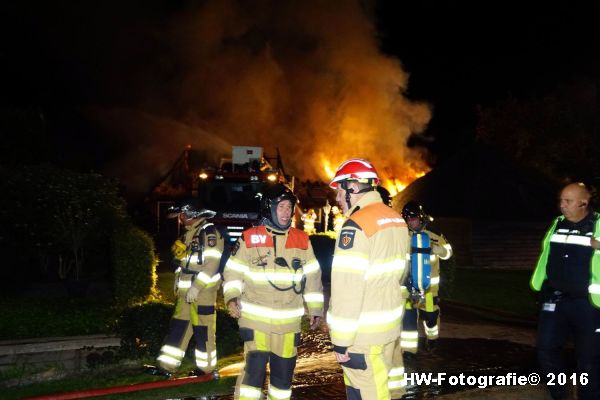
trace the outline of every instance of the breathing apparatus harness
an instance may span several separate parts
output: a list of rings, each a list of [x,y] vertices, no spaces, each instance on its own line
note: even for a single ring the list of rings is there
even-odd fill
[[[257,265],[262,267],[264,273],[267,278],[268,283],[276,290],[284,292],[292,289],[297,294],[303,294],[306,283],[306,277],[303,272],[303,263],[301,259],[296,257],[292,258],[292,266],[290,267],[286,259],[282,257],[277,257],[277,245],[276,240],[278,235],[282,235],[285,233],[268,229],[268,231],[272,233],[274,256],[274,261],[275,265],[286,268],[290,271],[293,271],[294,277],[290,286],[285,287],[279,286],[271,280],[266,270],[267,261],[265,261],[266,257],[261,257],[257,250]],[[300,273],[302,273],[302,277],[300,281],[296,281],[295,277]]]
[[[414,230],[411,236],[411,249],[409,274],[407,280],[407,286],[409,290],[409,300],[414,307],[417,307],[425,301],[425,291],[431,286],[431,267],[430,263],[431,247],[431,242],[429,234],[424,231],[426,224],[425,220],[421,220],[421,226],[419,230]]]
[[[191,260],[194,254],[197,254],[197,265],[203,265],[203,260],[202,256],[204,248],[204,244],[206,235],[205,228],[213,223],[205,223],[199,227],[198,227],[194,235],[190,244],[190,251],[186,259],[185,266],[181,266],[181,272],[185,274],[189,274],[194,275],[193,279],[199,272],[189,268]]]

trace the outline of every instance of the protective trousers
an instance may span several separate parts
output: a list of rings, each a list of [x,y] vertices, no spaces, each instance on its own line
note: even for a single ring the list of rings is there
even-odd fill
[[[433,297],[431,292],[425,292],[425,301],[420,305],[418,309],[411,304],[407,302],[405,313],[403,319],[403,328],[401,334],[401,345],[403,350],[412,353],[417,353],[418,347],[418,320],[420,319],[423,323],[423,329],[428,340],[436,340],[439,336],[439,321],[440,312],[438,304],[438,297]]]
[[[390,399],[390,392],[388,386],[388,374],[392,367],[392,362],[395,344],[397,342],[392,342],[382,345],[374,345],[350,346],[347,350],[351,360],[341,364],[343,369],[344,381],[346,388],[346,396],[348,400],[386,400]]]
[[[538,325],[537,344],[537,353],[543,377],[548,383],[547,387],[554,399],[569,399],[566,386],[558,383],[558,374],[563,373],[570,375],[562,360],[562,353],[565,345],[570,336],[573,335],[577,362],[577,381],[580,382],[579,375],[586,372],[589,379],[587,385],[578,385],[578,399],[600,399],[600,310],[591,305],[588,297],[572,299],[561,299],[554,303],[545,303],[540,314]],[[548,382],[549,374],[553,374],[555,382]],[[567,379],[568,383],[573,381]]]
[[[238,378],[236,384],[234,399],[247,400],[261,399],[262,389],[265,379],[267,362],[270,367],[270,379],[267,396],[268,400],[285,400],[291,398],[291,385],[297,357],[297,347],[300,343],[300,333],[289,333],[281,334],[267,333],[246,328],[240,328],[240,335],[244,343],[245,365]]]
[[[197,367],[205,373],[210,373],[216,368],[217,360],[215,335],[216,321],[215,305],[216,295],[219,285],[202,290],[195,303],[190,304],[185,301],[186,290],[180,290],[176,303],[174,312],[166,338],[160,352],[158,360],[160,367],[173,373],[180,366],[192,335],[195,339],[195,362]]]
[[[400,343],[400,338],[394,343],[394,348],[392,362],[392,367],[388,373],[388,387],[391,399],[400,399],[406,392],[406,385],[405,368],[403,364],[403,359],[402,355],[403,349]]]

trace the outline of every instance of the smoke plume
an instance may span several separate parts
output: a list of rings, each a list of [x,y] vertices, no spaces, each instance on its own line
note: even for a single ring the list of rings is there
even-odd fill
[[[397,59],[383,54],[379,49],[376,32],[367,7],[357,0],[301,0],[277,1],[208,0],[190,5],[171,16],[167,25],[161,27],[158,37],[164,50],[160,60],[151,60],[148,69],[162,70],[163,82],[151,82],[132,110],[96,110],[96,116],[109,124],[129,119],[128,131],[145,132],[136,136],[137,148],[129,158],[152,164],[150,168],[139,167],[140,172],[159,169],[163,174],[169,165],[163,160],[174,160],[186,143],[212,154],[222,150],[224,156],[230,145],[263,146],[270,156],[279,147],[287,172],[305,180],[327,180],[326,163],[333,169],[346,158],[360,157],[370,159],[386,179],[412,180],[417,172],[427,169],[420,154],[406,147],[407,138],[424,130],[431,116],[429,106],[407,99],[408,77]],[[125,166],[121,161],[112,167],[119,169]],[[160,152],[163,161],[155,160]]]

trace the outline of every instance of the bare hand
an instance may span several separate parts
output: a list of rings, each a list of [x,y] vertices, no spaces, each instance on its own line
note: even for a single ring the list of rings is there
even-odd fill
[[[342,363],[346,362],[350,360],[347,350],[344,354],[338,353],[334,351],[335,356],[338,363]]]
[[[596,249],[600,248],[600,241],[595,239],[596,238],[591,238],[591,244],[590,242],[591,247]]]
[[[241,314],[241,307],[239,299],[237,297],[232,299],[227,303],[228,311],[229,315],[234,318],[240,318]]]

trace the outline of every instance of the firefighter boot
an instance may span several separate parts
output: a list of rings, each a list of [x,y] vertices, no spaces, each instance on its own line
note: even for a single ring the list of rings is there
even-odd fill
[[[428,339],[427,342],[427,350],[431,352],[435,351],[435,350],[437,347],[437,339]]]
[[[193,370],[189,371],[188,376],[192,377],[193,376],[197,376],[197,377],[206,375],[207,373],[204,371],[198,368],[194,368]]]
[[[144,373],[151,375],[160,376],[164,377],[169,378],[173,375],[171,372],[167,371],[160,367],[152,365],[144,365]]]

